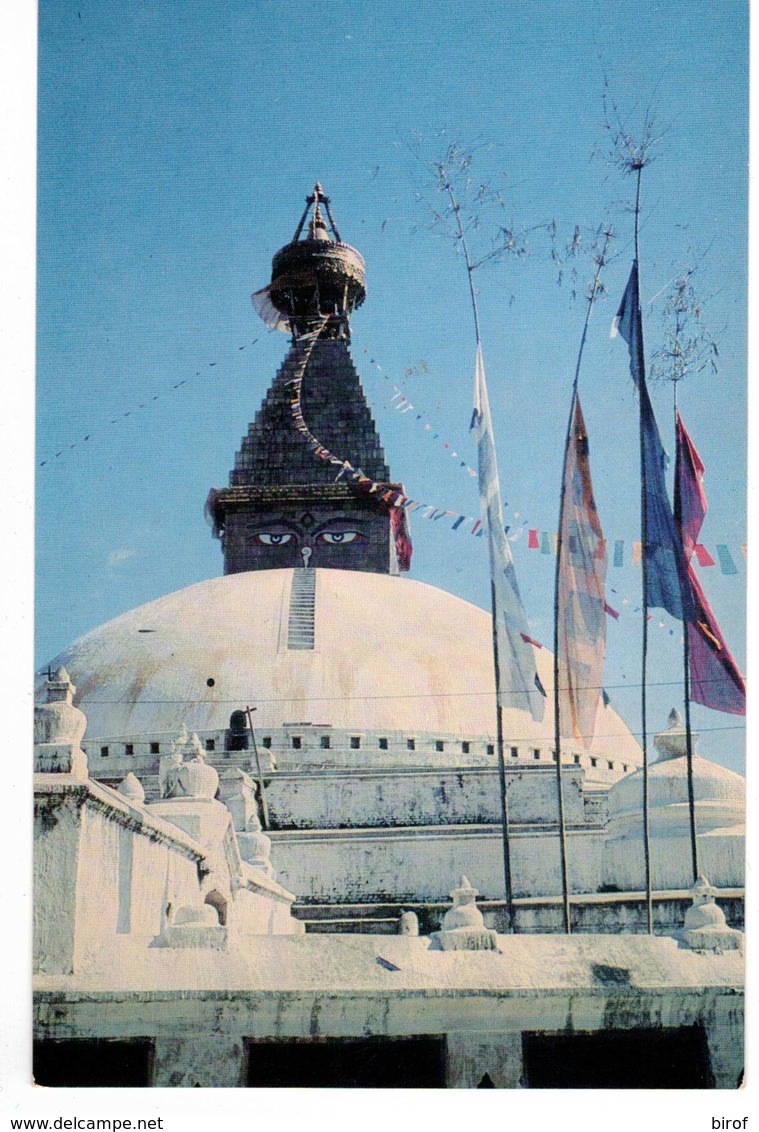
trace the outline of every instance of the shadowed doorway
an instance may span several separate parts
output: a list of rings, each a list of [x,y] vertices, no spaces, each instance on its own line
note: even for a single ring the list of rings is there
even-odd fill
[[[408,1038],[315,1039],[282,1041],[266,1041],[250,1040],[247,1045],[248,1062],[246,1083],[248,1087],[333,1088],[445,1088],[445,1038],[424,1036]]]
[[[704,1030],[699,1025],[674,1029],[653,1029],[609,1030],[593,1033],[523,1034],[524,1082],[528,1088],[617,1088],[621,1089],[714,1088]]]

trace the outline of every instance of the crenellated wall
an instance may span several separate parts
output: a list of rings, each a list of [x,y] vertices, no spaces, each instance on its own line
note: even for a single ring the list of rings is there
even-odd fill
[[[273,764],[281,771],[332,769],[359,770],[454,769],[485,768],[494,770],[497,764],[495,740],[479,736],[354,728],[348,729],[293,722],[278,728],[262,728],[256,732],[257,749],[265,770]],[[128,736],[103,736],[88,739],[85,745],[92,775],[108,780],[122,777],[130,770],[142,777],[156,772],[160,754],[168,749],[176,733],[157,732]],[[640,760],[629,755],[606,757],[567,745],[562,751],[562,764],[584,770],[586,781],[604,789],[638,768]],[[230,750],[230,731],[195,729],[206,750],[207,759],[220,771],[234,764],[255,771],[253,746],[249,734],[242,735],[243,750]],[[505,748],[506,768],[549,767],[554,763],[552,747],[545,743],[509,742],[507,737]]]

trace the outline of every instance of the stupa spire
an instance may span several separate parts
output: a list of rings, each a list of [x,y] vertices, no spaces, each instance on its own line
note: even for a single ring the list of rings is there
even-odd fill
[[[223,546],[225,573],[282,567],[331,568],[387,573],[408,569],[410,549],[405,513],[384,501],[385,491],[366,491],[367,481],[402,493],[402,485],[393,483],[349,348],[351,314],[364,301],[366,290],[364,259],[356,249],[341,240],[326,195],[318,181],[308,198],[292,239],[273,256],[271,283],[252,295],[254,308],[269,326],[291,333],[292,345],[236,455],[228,489],[210,491],[206,511]],[[315,455],[313,438],[364,476],[363,484],[335,476],[335,466]]]
[[[318,181],[306,201],[306,206],[291,240],[273,256],[271,280],[268,286],[254,293],[252,299],[256,311],[270,327],[291,332],[293,342],[306,333],[319,329],[321,337],[350,339],[350,314],[365,301],[366,289],[364,259],[357,250],[341,240],[330,209],[330,201]]]

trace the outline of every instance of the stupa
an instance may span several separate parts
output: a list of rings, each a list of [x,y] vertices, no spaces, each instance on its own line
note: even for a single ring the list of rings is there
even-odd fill
[[[471,604],[408,576],[412,548],[406,522],[350,352],[351,315],[365,299],[365,268],[360,254],[340,239],[323,189],[316,185],[291,242],[274,256],[271,283],[253,296],[258,313],[291,336],[289,351],[242,443],[228,486],[211,492],[207,506],[224,554],[224,574],[134,609],[81,637],[38,673],[35,745],[35,1073],[39,1084],[205,1087],[334,1085],[400,1087],[736,1087],[742,1064],[740,892],[720,920],[712,888],[665,893],[656,906],[657,937],[642,935],[642,892],[602,890],[609,789],[617,789],[619,830],[637,813],[639,745],[610,704],[600,705],[592,746],[562,750],[574,935],[560,935],[561,907],[550,653],[536,653],[538,675],[549,696],[542,724],[520,710],[504,711],[515,933],[504,911],[500,786],[496,755],[490,616]],[[340,477],[321,451],[340,457]],[[665,826],[669,795],[662,781]]]
[[[149,802],[159,798],[159,764],[181,727],[196,733],[210,763],[222,774],[235,767],[256,774],[259,811],[281,881],[299,895],[304,909],[386,905],[446,900],[454,878],[475,873],[484,896],[498,902],[503,886],[490,617],[468,602],[408,577],[412,545],[405,510],[393,502],[402,486],[393,480],[350,353],[351,317],[366,295],[365,265],[360,253],[340,239],[327,197],[317,183],[291,241],[273,257],[271,282],[252,296],[256,311],[291,338],[287,354],[244,438],[227,487],[211,491],[206,505],[224,554],[224,576],[189,587],[118,617],[75,642],[51,663],[66,666],[78,688],[78,706],[87,714],[90,773],[113,786],[131,771],[141,777]],[[543,896],[555,890],[556,820],[550,653],[535,652],[540,681],[549,692],[541,724],[519,709],[504,711],[515,857],[515,891],[525,897]],[[601,836],[607,787],[640,767],[640,748],[612,706],[601,704],[592,748],[563,751],[576,891],[593,891],[599,883],[596,842]],[[346,463],[338,468],[320,457],[321,447]]]

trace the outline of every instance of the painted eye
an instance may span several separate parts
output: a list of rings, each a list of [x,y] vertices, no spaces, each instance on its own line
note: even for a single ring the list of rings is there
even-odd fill
[[[359,532],[347,530],[349,531],[327,531],[321,532],[318,536],[318,540],[333,545],[343,545],[354,541],[362,537]]]
[[[255,540],[264,545],[271,546],[281,546],[292,542],[295,538],[294,534],[286,532],[259,532],[254,535]]]

